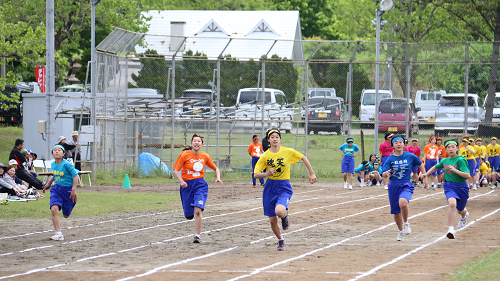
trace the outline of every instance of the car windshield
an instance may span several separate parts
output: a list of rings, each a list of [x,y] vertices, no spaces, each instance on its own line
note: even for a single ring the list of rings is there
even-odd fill
[[[333,96],[331,91],[311,91],[310,97],[331,97]]]
[[[404,100],[381,100],[379,109],[380,113],[405,113],[406,109],[406,101]]]
[[[365,93],[363,97],[363,105],[375,105],[375,93]],[[386,98],[391,98],[391,95],[387,93],[379,93],[379,100]]]
[[[330,107],[333,105],[337,105],[339,104],[339,100],[335,99],[320,99],[314,98],[316,99],[310,99],[309,102],[309,107],[312,108],[321,108]]]
[[[257,97],[257,102],[261,103],[262,101],[262,94],[261,92],[253,91],[242,91],[241,93],[240,91],[240,96],[239,103],[242,104],[254,102]],[[267,91],[265,93],[265,103],[268,104],[271,102],[271,93]]]
[[[211,94],[210,92],[183,92],[182,97],[185,98],[191,98],[195,99],[199,98],[206,99],[208,100],[203,100],[195,103],[197,104],[195,105],[202,106],[210,106],[210,102]]]
[[[439,106],[459,107],[464,107],[464,98],[466,97],[452,96],[444,96],[440,99]],[[475,106],[474,98],[472,97],[468,97],[468,106]]]

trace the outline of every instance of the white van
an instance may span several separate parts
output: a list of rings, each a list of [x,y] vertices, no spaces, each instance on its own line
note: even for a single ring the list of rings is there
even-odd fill
[[[495,98],[493,112],[493,116],[492,120],[493,124],[498,126],[499,123],[500,125],[500,92],[496,92],[498,93],[495,93]],[[487,96],[486,96],[483,106],[484,112],[486,111],[486,104]]]
[[[371,121],[371,122],[375,121],[375,97],[376,89],[363,89],[361,96],[360,105],[360,113],[359,118],[360,116],[360,121],[367,121],[365,122]],[[392,98],[393,96],[392,91],[388,90],[383,90],[379,89],[379,101],[386,98]]]
[[[293,108],[287,108],[288,103],[285,94],[280,90],[268,88],[265,88],[265,109],[264,118],[272,126],[289,133],[293,127],[291,121],[293,118]],[[262,113],[261,109],[262,101],[262,88],[245,88],[239,90],[236,103],[235,119],[246,120],[261,120]],[[250,127],[254,125],[254,122],[242,122],[242,126]]]
[[[325,97],[327,98],[332,97],[336,97],[336,92],[334,88],[308,88],[308,92],[309,98],[316,97]]]
[[[422,90],[416,91],[415,102],[415,106],[418,110],[417,114],[419,122],[435,122],[435,112],[440,100],[443,95],[446,95],[446,91],[442,90],[434,91]]]

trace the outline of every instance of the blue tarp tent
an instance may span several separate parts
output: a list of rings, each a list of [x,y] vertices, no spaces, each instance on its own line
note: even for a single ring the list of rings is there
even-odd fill
[[[152,173],[155,173],[155,169],[156,171],[160,166],[162,171],[168,175],[170,175],[170,171],[166,164],[162,162],[160,164],[160,158],[157,157],[150,153],[148,153],[144,152],[140,154],[138,158],[139,162],[139,169],[138,174],[141,175],[148,176]]]

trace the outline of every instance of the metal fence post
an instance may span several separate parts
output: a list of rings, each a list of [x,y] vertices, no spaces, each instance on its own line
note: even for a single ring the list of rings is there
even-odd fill
[[[465,83],[464,94],[465,92],[464,101],[464,135],[468,134],[468,90],[469,84],[468,86],[469,80],[469,42],[466,42],[465,49]]]
[[[411,87],[410,66],[411,68],[410,61],[410,43],[406,43],[406,49],[407,47],[406,54],[407,59],[406,62],[406,105],[405,114],[406,118],[405,125],[405,135],[406,139],[408,139],[410,134],[409,135],[409,130],[410,124],[412,117],[410,111],[410,100],[411,94],[410,96]]]
[[[348,136],[350,137],[351,135],[352,123],[351,124],[352,108],[353,103],[352,100],[352,93],[353,85],[352,87],[353,81],[353,61],[358,48],[361,41],[357,41],[349,62],[349,70],[348,83],[347,92],[348,112],[348,118],[349,116],[348,123]],[[344,132],[341,133],[344,134]]]

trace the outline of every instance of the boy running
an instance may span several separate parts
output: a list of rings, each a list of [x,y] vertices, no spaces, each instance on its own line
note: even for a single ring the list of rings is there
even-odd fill
[[[352,190],[352,185],[354,169],[355,162],[354,157],[358,154],[360,150],[358,146],[352,143],[354,142],[353,138],[347,138],[346,143],[340,146],[339,149],[343,157],[342,164],[342,170],[344,181],[344,189]],[[349,185],[348,187],[347,180],[349,176]]]
[[[412,197],[414,190],[414,185],[410,182],[411,174],[411,170],[413,166],[419,166],[422,172],[426,172],[424,165],[420,159],[411,153],[404,151],[404,139],[401,137],[394,137],[392,140],[392,144],[394,151],[392,155],[388,157],[382,168],[384,178],[390,177],[389,188],[388,192],[391,209],[391,214],[392,214],[399,230],[397,241],[404,241],[404,235],[410,234],[411,230],[408,221],[408,215],[409,211],[408,204]],[[426,181],[423,182],[426,186]]]
[[[259,142],[259,138],[257,135],[253,135],[252,142],[249,146],[248,151],[249,155],[251,156],[252,176],[252,182],[254,189],[256,186],[256,180],[253,172],[256,164],[261,155],[264,153],[262,146],[263,145]],[[261,186],[264,186],[264,179],[262,178],[258,180],[260,181]]]
[[[64,146],[59,145],[55,145],[52,150],[52,154],[55,160],[51,165],[51,169],[53,176],[45,185],[43,188],[43,194],[55,180],[55,185],[50,189],[51,193],[50,196],[50,207],[52,214],[52,221],[56,232],[54,236],[50,237],[51,240],[56,240],[61,241],[65,239],[61,231],[59,215],[59,211],[62,211],[64,218],[68,218],[77,202],[76,185],[77,187],[79,176],[78,178],[79,171],[74,168],[74,166],[67,161],[63,159],[65,152]]]
[[[418,145],[418,140],[417,138],[413,138],[412,140],[412,144],[409,146],[407,146],[405,151],[412,153],[420,159],[421,153],[421,149]],[[416,166],[414,167],[412,167],[412,180],[415,187],[418,187],[419,183],[418,185],[418,167]]]
[[[288,230],[290,223],[288,216],[288,207],[293,191],[289,181],[290,177],[290,166],[300,160],[303,161],[309,172],[309,180],[311,184],[315,183],[317,179],[311,166],[307,158],[300,153],[293,149],[280,146],[281,134],[278,129],[273,129],[267,133],[267,138],[271,146],[269,150],[264,153],[258,161],[254,170],[254,174],[255,178],[259,178],[268,177],[264,187],[262,199],[263,203],[264,215],[269,217],[271,228],[274,233],[279,240],[277,250],[281,251],[285,250],[285,241],[280,231],[278,223],[277,217],[281,218],[281,222],[283,230]],[[261,172],[266,168],[268,172]]]
[[[446,181],[443,185],[445,194],[449,205],[447,213],[449,227],[447,235],[448,239],[455,239],[454,220],[455,222],[455,208],[461,216],[458,226],[459,229],[466,225],[469,213],[465,207],[469,196],[469,189],[466,182],[466,179],[470,178],[469,165],[464,157],[457,155],[458,143],[454,140],[447,140],[445,143],[445,147],[448,154],[448,158],[446,158],[435,166],[431,168],[428,172],[422,175],[423,177],[427,176],[437,169],[444,168],[444,176]]]
[[[174,166],[174,173],[180,184],[180,193],[184,214],[187,220],[195,219],[195,234],[193,243],[201,243],[200,237],[202,224],[202,211],[204,210],[208,194],[208,185],[204,178],[204,165],[216,171],[216,181],[223,185],[223,183],[220,178],[220,171],[214,163],[209,155],[201,150],[203,146],[203,139],[201,135],[193,134],[191,142],[191,146],[183,150],[179,156]],[[179,172],[182,170],[182,177]]]
[[[423,161],[425,165],[427,171],[428,168],[429,169],[437,164],[438,156],[438,148],[436,145],[436,138],[432,135],[429,140],[429,144],[427,144],[424,148],[424,152]],[[435,171],[435,172],[431,174],[431,181],[432,183],[431,188],[436,191],[437,177],[437,171]]]

